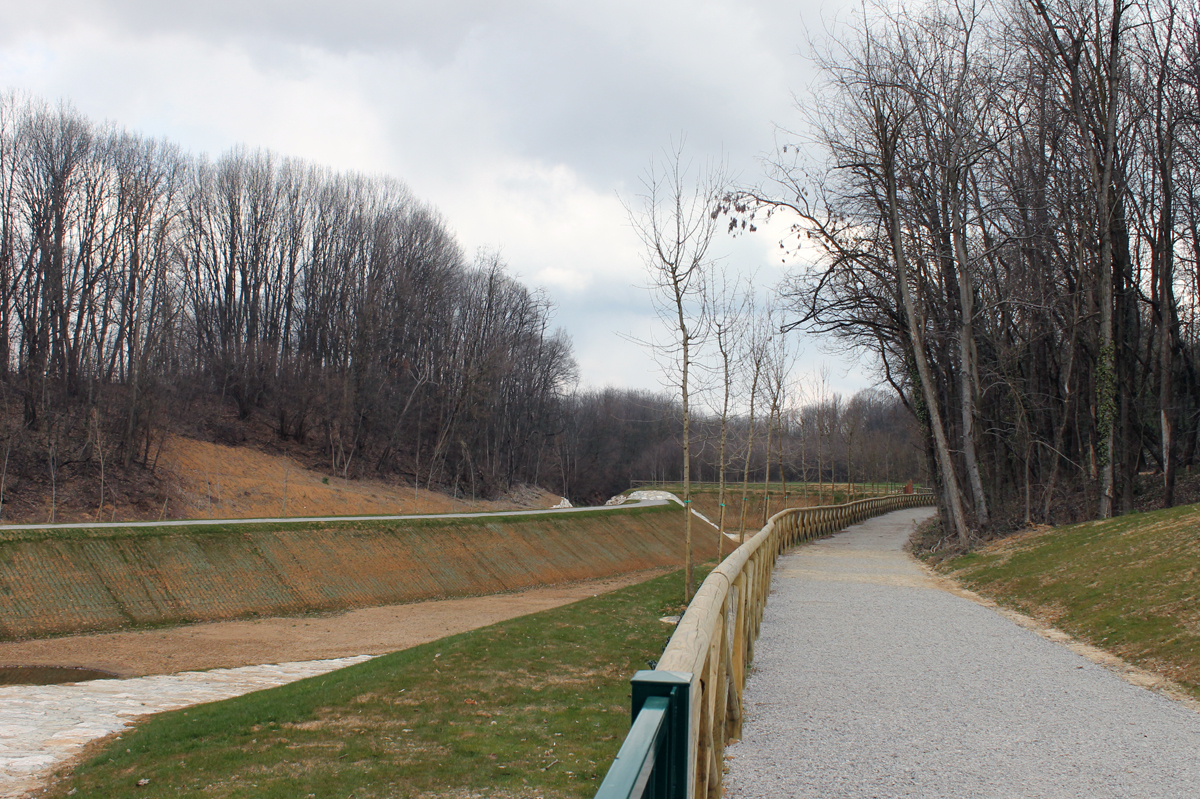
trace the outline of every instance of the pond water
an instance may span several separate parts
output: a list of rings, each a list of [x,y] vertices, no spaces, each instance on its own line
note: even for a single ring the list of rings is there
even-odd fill
[[[117,678],[117,675],[103,671],[70,667],[38,666],[26,666],[22,667],[0,667],[0,686],[11,685],[50,685],[80,682],[89,680]]]

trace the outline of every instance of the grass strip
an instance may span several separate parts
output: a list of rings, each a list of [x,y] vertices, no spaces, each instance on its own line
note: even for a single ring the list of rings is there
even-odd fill
[[[682,611],[682,574],[678,572],[600,596],[394,653],[336,672],[232,699],[153,716],[109,743],[54,786],[48,796],[95,797],[429,797],[592,797],[629,727],[629,677],[656,662],[672,629],[658,618]]]
[[[187,525],[174,524],[170,526],[51,529],[0,530],[0,543],[22,543],[57,540],[71,540],[153,538],[176,536],[235,536],[258,532],[299,532],[312,531],[369,532],[427,529],[450,526],[458,527],[485,526],[499,523],[540,522],[550,519],[568,518],[572,520],[606,517],[615,514],[631,516],[671,512],[678,509],[677,504],[640,506],[633,505],[616,508],[576,511],[569,514],[536,513],[514,516],[503,516],[501,512],[447,518],[433,514],[426,518],[417,517],[393,520],[380,519],[318,522],[247,522],[234,519],[227,523]]]
[[[1200,582],[1196,579],[1200,557],[1200,505],[1191,505],[1044,530],[1000,541],[980,551],[944,560],[936,568],[977,592],[1055,626],[1081,640],[1111,652],[1128,661],[1171,678],[1200,698]]]
[[[787,482],[786,487],[789,495],[796,495],[807,491],[814,495],[821,491],[827,495],[834,490],[841,495],[846,494],[846,483],[840,482],[835,485],[828,483],[815,483]],[[874,488],[882,492],[901,490],[906,484],[902,483],[870,482],[864,483],[857,482],[853,484],[856,494],[862,494]],[[681,496],[683,487],[682,483],[672,483],[636,485],[624,492],[660,490],[671,492]],[[756,482],[747,483],[746,491],[761,493],[768,491],[778,494],[784,490],[786,484],[776,481],[770,483]],[[719,482],[700,482],[692,481],[690,491],[707,493],[719,491]],[[742,489],[742,482],[726,482],[726,492],[732,496],[740,496]]]

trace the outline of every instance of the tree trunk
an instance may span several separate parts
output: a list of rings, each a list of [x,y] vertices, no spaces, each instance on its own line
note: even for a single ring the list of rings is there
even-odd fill
[[[958,187],[952,187],[952,235],[955,257],[958,263],[958,281],[961,319],[959,333],[959,349],[960,359],[959,382],[962,425],[962,444],[965,465],[975,504],[975,512],[978,523],[986,525],[989,521],[988,507],[978,462],[975,429],[976,407],[977,358],[974,337],[974,293],[972,280],[969,272],[964,230],[965,226],[962,204],[958,197]]]
[[[897,272],[896,276],[913,354],[934,440],[938,468],[942,478],[942,488],[954,533],[964,548],[970,544],[970,533],[962,504],[961,494],[945,431],[937,398],[936,385],[928,362],[921,328],[922,324],[908,285],[909,271],[900,217],[895,162],[895,147],[901,131],[883,128],[887,118],[881,108],[877,113],[878,133],[886,191],[889,239]]]

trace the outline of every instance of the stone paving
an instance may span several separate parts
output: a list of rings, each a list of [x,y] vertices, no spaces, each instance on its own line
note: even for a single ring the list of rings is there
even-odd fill
[[[65,685],[0,687],[0,797],[20,797],[37,788],[57,766],[80,753],[86,743],[124,729],[140,716],[228,698],[315,676],[371,659],[372,655],[234,668],[124,679],[98,680]]]

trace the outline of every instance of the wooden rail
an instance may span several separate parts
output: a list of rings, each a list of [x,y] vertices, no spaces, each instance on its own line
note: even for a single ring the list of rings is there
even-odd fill
[[[676,715],[682,715],[678,745],[666,750],[676,752],[676,763],[656,762],[653,768],[682,776],[670,785],[645,795],[683,799],[715,799],[721,795],[724,743],[740,737],[744,683],[766,604],[772,572],[778,556],[789,546],[833,533],[874,516],[900,509],[935,504],[933,493],[887,495],[841,505],[787,509],[772,516],[764,527],[727,557],[706,579],[685,611],[655,670],[638,672],[633,679],[634,713],[635,723],[646,696],[670,696]],[[597,794],[597,798],[641,796],[622,784],[616,762]]]

